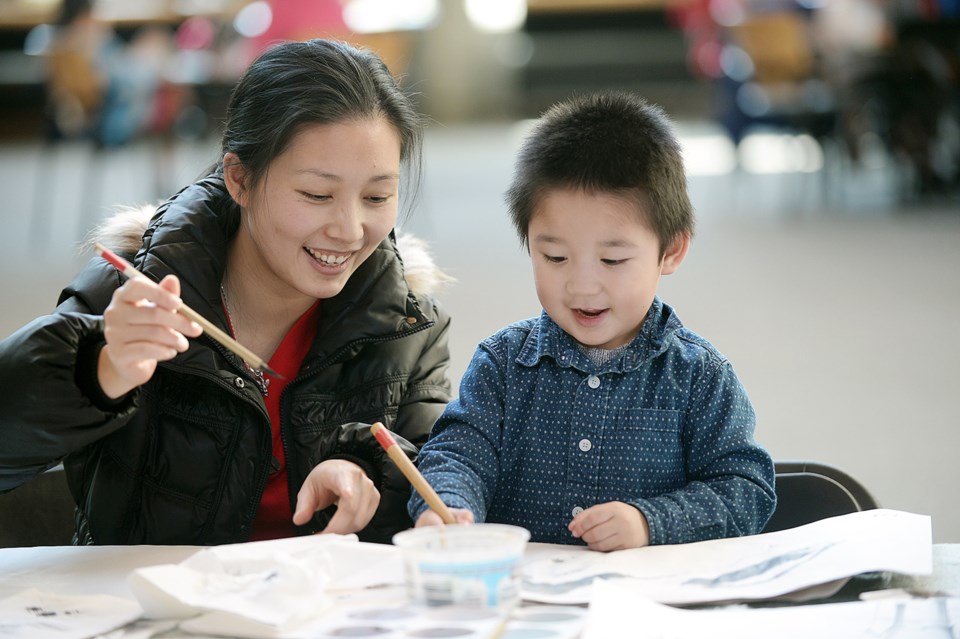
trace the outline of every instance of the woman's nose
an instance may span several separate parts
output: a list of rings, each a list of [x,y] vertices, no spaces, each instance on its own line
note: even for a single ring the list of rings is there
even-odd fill
[[[358,207],[355,204],[347,202],[342,204],[336,208],[333,220],[328,226],[328,235],[337,240],[345,244],[353,244],[361,240],[364,234],[362,217]]]

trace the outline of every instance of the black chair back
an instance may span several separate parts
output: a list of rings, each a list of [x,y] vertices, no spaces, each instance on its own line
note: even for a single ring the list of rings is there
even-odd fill
[[[0,494],[0,548],[65,545],[70,545],[74,530],[74,518],[75,504],[66,482],[63,466],[56,466],[11,491]]]
[[[762,532],[771,532],[799,526],[830,517],[878,508],[878,503],[865,487],[850,475],[831,465],[812,461],[775,461],[777,504],[776,510]]]

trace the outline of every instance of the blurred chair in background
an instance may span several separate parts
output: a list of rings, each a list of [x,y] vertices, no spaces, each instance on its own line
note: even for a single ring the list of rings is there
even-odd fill
[[[756,127],[774,127],[814,137],[823,149],[836,148],[839,159],[850,160],[833,169],[862,164],[866,157],[895,167],[900,198],[960,192],[960,4],[955,0],[832,0],[823,3],[806,0],[671,0],[671,9],[675,24],[685,32],[689,44],[688,63],[693,73],[713,86],[713,115],[737,145]]]
[[[13,490],[0,495],[0,547],[13,547],[70,545],[74,530],[74,516],[75,504],[66,482],[64,468],[58,465]]]
[[[783,128],[822,140],[833,133],[835,113],[834,97],[821,72],[819,55],[812,43],[810,26],[811,10],[797,0],[729,0],[674,0],[671,5],[675,23],[686,33],[689,44],[688,64],[694,75],[711,83],[713,87],[712,110],[714,117],[737,145],[751,129],[760,126]]]

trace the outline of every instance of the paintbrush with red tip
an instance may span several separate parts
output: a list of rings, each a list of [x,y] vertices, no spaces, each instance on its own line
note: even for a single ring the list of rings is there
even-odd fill
[[[191,308],[185,304],[181,304],[177,312],[200,325],[205,333],[244,360],[251,366],[257,368],[274,377],[284,380],[282,376],[268,366],[267,362],[245,347]],[[149,279],[123,258],[98,243],[94,245],[99,254],[128,278],[140,278]]]

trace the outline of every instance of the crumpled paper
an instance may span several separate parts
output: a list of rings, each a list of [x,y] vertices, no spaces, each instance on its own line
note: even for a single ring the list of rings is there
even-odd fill
[[[128,582],[148,619],[181,619],[180,628],[197,632],[245,637],[297,637],[324,618],[339,590],[403,584],[402,564],[395,547],[358,543],[357,535],[334,535],[330,534],[220,546],[203,549],[178,564],[157,565],[136,569],[128,577]]]
[[[333,574],[331,553],[344,544],[356,543],[356,536],[318,536],[212,547],[198,552],[180,563],[145,567],[133,571],[128,578],[128,582],[148,618],[185,618],[209,611],[226,613],[265,624],[279,626],[301,617],[322,611],[331,603],[326,591]]]

